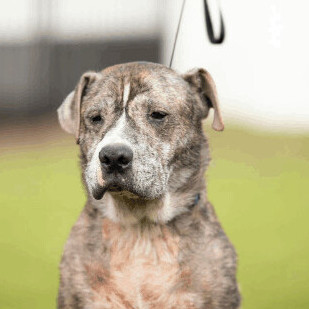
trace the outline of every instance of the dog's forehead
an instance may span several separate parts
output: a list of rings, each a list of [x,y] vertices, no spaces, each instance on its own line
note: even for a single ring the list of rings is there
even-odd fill
[[[187,96],[189,89],[187,82],[175,71],[163,65],[153,63],[141,62],[135,62],[131,63],[121,64],[106,68],[101,72],[100,77],[90,89],[83,105],[82,109],[82,113],[89,109],[93,109],[100,108],[102,102],[107,105],[116,109],[121,109],[132,102],[146,102],[150,104],[162,105],[177,109],[181,106],[186,106]]]
[[[162,65],[153,63],[141,62],[122,64],[110,67],[102,71],[102,75],[101,88],[111,94],[119,95],[123,94],[125,87],[128,92],[129,100],[133,99],[138,94],[142,93],[146,95],[148,94],[162,96],[162,97],[167,96],[171,97],[176,96],[184,96],[187,89],[186,87],[186,83],[178,73]]]

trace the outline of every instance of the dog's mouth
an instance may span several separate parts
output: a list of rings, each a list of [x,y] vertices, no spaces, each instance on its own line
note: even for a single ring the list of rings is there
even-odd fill
[[[139,195],[135,191],[132,185],[127,177],[126,178],[122,175],[112,174],[114,175],[110,175],[104,180],[104,184],[103,186],[101,185],[97,182],[95,186],[92,190],[92,194],[94,198],[98,200],[102,199],[104,195],[106,192],[117,193],[122,193],[127,192],[134,195]]]
[[[102,187],[98,185],[94,188],[93,187],[92,193],[93,197],[97,200],[101,200],[106,192],[108,192],[116,194],[126,195],[132,197],[139,198],[143,198],[143,196],[142,196],[133,190],[129,190],[129,189],[125,187],[121,187],[120,185],[113,185],[106,187]]]
[[[98,185],[97,185],[92,189],[92,193],[93,197],[97,200],[101,200],[102,199],[104,195],[107,190],[107,188],[102,187]]]
[[[118,192],[123,191],[122,187],[118,185],[113,185],[109,187],[108,191],[113,192]]]
[[[121,173],[117,172],[111,173],[106,173],[103,171],[98,171],[97,176],[96,182],[89,188],[92,195],[94,199],[99,200],[103,198],[105,193],[108,192],[117,197],[117,196],[128,197],[136,199],[145,199],[147,200],[160,198],[164,194],[164,190],[158,192],[152,189],[155,188],[156,190],[156,183],[153,181],[148,180],[148,184],[145,180],[145,183],[139,182],[135,182],[135,178],[132,172]]]
[[[93,197],[98,200],[102,199],[105,193],[108,192],[121,192],[126,190],[126,188],[118,184],[116,184],[110,183],[112,184],[107,184],[103,187],[98,184],[93,188],[92,193]]]
[[[112,192],[120,192],[126,190],[128,181],[127,177],[126,176],[122,174],[117,172],[111,173],[106,173],[105,174],[103,170],[98,170],[97,173],[97,181],[92,189],[92,194],[94,198],[98,200],[102,199],[104,195],[107,191]]]

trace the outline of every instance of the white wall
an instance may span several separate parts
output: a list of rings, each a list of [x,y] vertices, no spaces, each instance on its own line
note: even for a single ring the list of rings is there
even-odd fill
[[[213,76],[217,84],[222,107],[226,118],[242,123],[251,124],[259,128],[283,131],[309,131],[309,21],[308,17],[309,7],[309,1],[267,0],[258,0],[254,1],[242,0],[222,0],[221,5],[226,26],[226,39],[223,45],[216,46],[209,43],[205,33],[205,29],[202,0],[187,0],[177,45],[173,67],[177,70],[182,72],[194,67],[205,67]],[[171,0],[166,3],[168,7],[165,11],[165,37],[164,62],[168,63],[171,52],[173,37],[175,33],[182,1],[176,0]],[[218,27],[217,0],[209,1],[211,6],[213,19]]]
[[[25,42],[37,39],[38,36],[48,36],[49,39],[66,40],[82,39],[87,40],[100,39],[137,37],[135,36],[149,37],[158,36],[159,30],[158,8],[159,2],[156,0],[8,0],[0,0],[1,7],[0,14],[0,39],[2,43],[14,42],[12,43]]]

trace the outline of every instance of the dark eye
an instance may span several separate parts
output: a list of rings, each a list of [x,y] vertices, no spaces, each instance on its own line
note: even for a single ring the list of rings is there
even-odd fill
[[[91,117],[91,122],[95,124],[100,123],[102,121],[102,117],[100,115],[96,115],[96,116]]]
[[[168,115],[164,112],[161,112],[158,111],[154,112],[150,115],[151,117],[152,118],[156,120],[162,120]]]

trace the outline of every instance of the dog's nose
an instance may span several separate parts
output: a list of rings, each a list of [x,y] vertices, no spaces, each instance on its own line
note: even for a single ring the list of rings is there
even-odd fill
[[[99,158],[103,167],[104,168],[109,172],[120,171],[120,172],[125,170],[126,169],[131,166],[131,164],[133,157],[133,153],[131,149],[127,146],[123,144],[119,144],[115,143],[115,144],[108,145],[103,147],[99,153]]]

